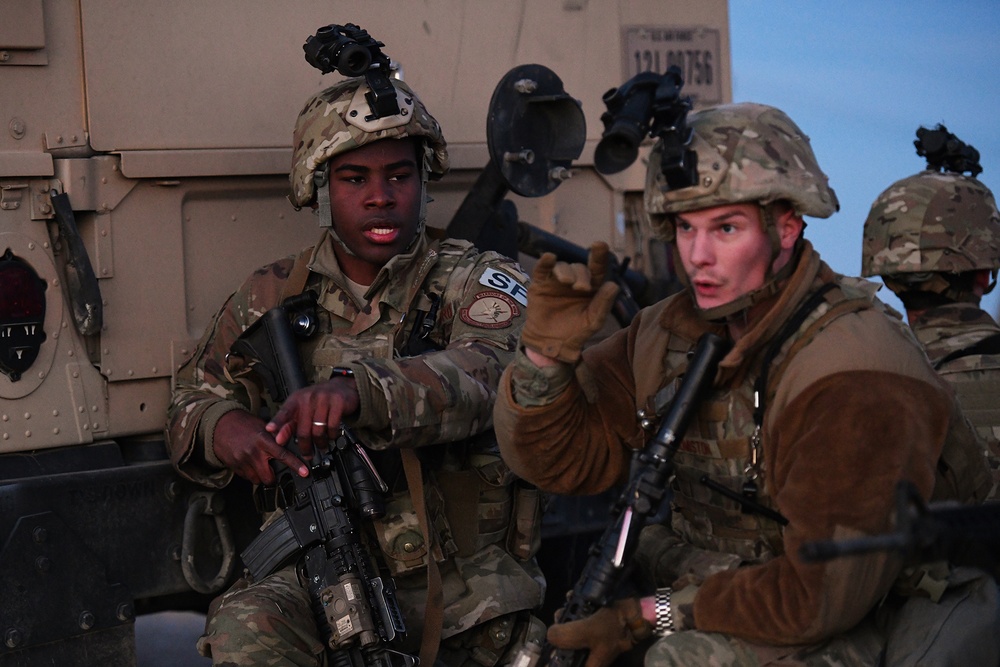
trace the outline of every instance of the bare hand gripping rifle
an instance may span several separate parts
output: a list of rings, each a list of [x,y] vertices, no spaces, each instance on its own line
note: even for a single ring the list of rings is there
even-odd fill
[[[308,463],[310,474],[305,479],[287,467],[272,460],[276,475],[277,506],[284,510],[281,516],[265,527],[241,555],[243,562],[257,581],[297,558],[303,569],[318,627],[332,653],[332,664],[342,667],[415,667],[420,659],[392,649],[389,644],[405,635],[405,625],[395,597],[395,587],[390,575],[382,576],[377,549],[370,549],[362,536],[362,522],[383,516],[385,487],[364,450],[346,426],[341,437],[324,452],[317,451]],[[286,300],[283,304],[268,311],[236,340],[229,354],[244,358],[261,377],[269,394],[277,404],[307,384],[294,338],[309,336],[315,329],[315,293],[308,292]]]
[[[626,573],[625,568],[634,552],[638,535],[648,519],[656,515],[667,492],[669,479],[673,473],[673,461],[691,418],[715,379],[717,366],[729,348],[729,343],[720,337],[709,333],[699,339],[681,383],[654,437],[646,444],[633,467],[631,478],[613,510],[615,518],[592,548],[578,582],[570,593],[558,623],[564,623],[589,617],[602,607],[612,602],[622,583]],[[559,649],[547,644],[542,649],[539,664],[563,667],[578,667],[585,664],[588,651]]]

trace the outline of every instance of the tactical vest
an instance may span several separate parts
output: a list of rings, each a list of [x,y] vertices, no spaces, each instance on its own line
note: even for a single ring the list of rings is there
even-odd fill
[[[1000,497],[1000,352],[978,353],[974,350],[960,350],[958,354],[951,354],[934,364],[939,373],[953,388],[963,412],[975,428],[985,447],[987,459],[992,475],[992,486],[988,498],[994,500]]]
[[[783,520],[772,499],[773,490],[764,485],[764,472],[768,465],[768,443],[760,440],[767,407],[774,397],[785,369],[796,353],[811,342],[819,332],[840,316],[876,307],[871,292],[863,288],[861,283],[842,277],[811,295],[788,321],[794,325],[780,332],[750,364],[751,372],[732,388],[710,393],[692,422],[676,455],[671,518],[672,528],[687,544],[706,551],[698,559],[707,574],[713,568],[731,568],[734,554],[745,564],[763,563],[783,553]],[[651,408],[661,415],[671,399],[687,366],[688,340],[668,340],[664,364],[666,384],[655,394]],[[961,481],[948,480],[949,484],[971,485],[975,476],[975,454],[965,445],[956,453],[947,445],[938,471],[939,477],[957,474]]]
[[[934,363],[935,368],[949,383],[954,389],[965,414],[977,429],[981,435],[995,442],[1000,436],[1000,334],[995,334],[980,341],[974,345],[953,351]]]

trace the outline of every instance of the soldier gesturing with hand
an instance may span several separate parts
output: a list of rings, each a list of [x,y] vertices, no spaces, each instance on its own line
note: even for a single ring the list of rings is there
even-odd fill
[[[544,253],[539,259],[533,271],[528,297],[532,307],[527,316],[521,339],[529,354],[544,365],[544,357],[574,364],[579,358],[583,346],[603,325],[619,290],[617,285],[605,281],[608,269],[609,251],[607,244],[599,242],[591,246],[587,265],[557,261],[553,253]]]
[[[887,531],[895,510],[895,484],[902,478],[916,483],[925,498],[981,499],[987,477],[979,449],[955,402],[901,322],[890,319],[871,285],[833,273],[803,236],[804,216],[829,217],[838,203],[805,135],[781,110],[748,102],[692,112],[683,145],[697,156],[696,177],[685,185],[669,181],[661,169],[663,142],[657,141],[649,163],[644,204],[655,232],[671,243],[685,290],[639,312],[630,326],[581,351],[606,307],[612,291],[603,287],[603,250],[595,246],[587,266],[542,263],[529,293],[532,307],[515,361],[504,371],[494,415],[502,453],[513,470],[548,492],[593,495],[626,478],[633,455],[648,439],[636,415],[664,415],[688,367],[690,353],[705,333],[731,341],[706,398],[697,407],[674,458],[669,523],[646,525],[638,541],[634,562],[647,585],[639,597],[612,601],[592,615],[550,627],[547,640],[556,648],[588,651],[587,667],[604,667],[651,635],[658,637],[644,655],[646,665],[876,664],[889,641],[872,616],[902,570],[899,560],[875,553],[830,564],[805,563],[798,555],[803,542]],[[972,664],[996,663],[996,633],[990,629],[958,647]],[[987,597],[975,613],[988,621],[996,617],[995,598]],[[935,622],[945,622],[950,608],[945,604]]]

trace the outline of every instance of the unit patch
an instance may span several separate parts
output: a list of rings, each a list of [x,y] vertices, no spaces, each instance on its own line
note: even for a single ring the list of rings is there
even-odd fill
[[[484,272],[479,281],[483,285],[489,288],[498,290],[512,297],[524,306],[527,306],[527,289],[518,281],[508,274],[492,268],[488,268]]]
[[[514,318],[520,315],[520,310],[515,301],[503,293],[492,290],[487,290],[477,294],[471,304],[467,307],[460,309],[459,315],[462,320],[472,326],[481,328],[494,329],[504,328],[510,326]]]

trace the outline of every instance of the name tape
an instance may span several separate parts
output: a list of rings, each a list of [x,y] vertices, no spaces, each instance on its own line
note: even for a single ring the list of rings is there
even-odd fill
[[[527,290],[520,282],[508,274],[499,270],[488,268],[483,274],[479,280],[480,284],[502,292],[510,296],[523,305],[527,307]]]

